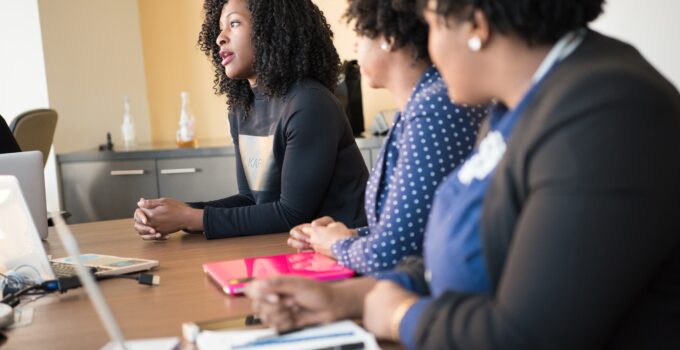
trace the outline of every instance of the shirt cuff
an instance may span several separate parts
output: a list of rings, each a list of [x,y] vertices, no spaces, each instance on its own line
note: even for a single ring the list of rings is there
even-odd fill
[[[380,280],[388,280],[392,282],[397,284],[403,288],[408,290],[419,295],[425,295],[427,291],[419,290],[413,282],[408,273],[391,270],[386,271],[381,271],[374,274],[374,277]]]
[[[349,266],[350,264],[349,258],[347,257],[347,253],[352,243],[359,238],[355,236],[353,237],[349,237],[341,239],[335,242],[331,247],[331,252],[335,258],[341,264],[345,266]]]
[[[428,298],[422,298],[411,306],[404,315],[399,326],[399,335],[401,344],[407,349],[410,350],[417,349],[417,342],[416,335],[419,323],[422,315],[432,302],[432,298],[426,297]]]
[[[203,210],[203,220],[204,234],[205,238],[209,240],[213,239],[222,238],[221,236],[214,234],[209,224],[210,222],[209,218],[211,214],[211,211],[215,209],[211,207],[205,207]]]
[[[357,235],[360,237],[368,236],[370,232],[370,231],[368,226],[363,226],[365,227],[356,228],[357,232]]]
[[[203,209],[206,207],[206,203],[204,202],[187,202],[186,204],[192,208],[197,209]]]

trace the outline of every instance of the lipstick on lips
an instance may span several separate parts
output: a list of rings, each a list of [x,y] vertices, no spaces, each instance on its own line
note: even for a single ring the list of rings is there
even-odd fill
[[[233,59],[234,59],[235,55],[233,52],[226,50],[222,50],[219,54],[222,59],[221,65],[224,66],[228,65]]]

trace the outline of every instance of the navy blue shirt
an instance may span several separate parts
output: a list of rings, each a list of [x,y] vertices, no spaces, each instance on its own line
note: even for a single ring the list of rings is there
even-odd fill
[[[450,101],[447,89],[435,67],[430,67],[416,85],[402,113],[398,113],[372,171],[366,188],[365,203],[368,225],[358,229],[358,235],[340,240],[332,246],[332,253],[340,263],[360,273],[367,274],[392,268],[406,256],[422,255],[422,242],[435,191],[441,180],[465,159],[474,146],[479,125],[486,114],[486,108],[456,105]]]

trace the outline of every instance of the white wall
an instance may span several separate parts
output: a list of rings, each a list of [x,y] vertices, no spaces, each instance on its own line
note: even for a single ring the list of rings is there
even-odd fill
[[[8,124],[19,114],[29,109],[46,108],[49,104],[41,35],[41,31],[37,0],[26,0],[22,1],[10,0],[0,0],[0,114],[7,119]]]
[[[54,144],[57,153],[97,149],[98,144],[106,143],[106,132],[111,132],[115,144],[122,148],[121,126],[123,111],[123,95],[130,98],[131,110],[135,123],[138,142],[149,142],[150,138],[146,84],[141,42],[138,0],[39,0],[47,81],[51,106],[60,113]],[[168,19],[167,25],[172,25],[172,19]]]
[[[680,11],[680,0],[608,0],[606,5],[604,14],[593,24],[593,28],[607,34],[632,44],[669,80],[678,88],[680,88],[680,41],[678,37],[680,33],[680,22],[678,18]]]
[[[42,43],[40,21],[37,0],[0,0],[0,114],[7,120],[8,124],[19,114],[30,109],[49,108],[48,92]],[[47,195],[47,208],[50,212],[59,210],[59,199],[54,151],[52,150],[45,168],[45,175]]]

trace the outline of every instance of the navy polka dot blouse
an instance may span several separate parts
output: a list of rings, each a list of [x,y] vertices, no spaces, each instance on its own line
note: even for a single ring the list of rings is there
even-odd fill
[[[435,67],[430,67],[416,86],[403,112],[397,114],[369,179],[364,203],[369,226],[356,229],[359,235],[340,240],[332,246],[332,253],[340,263],[362,274],[369,274],[392,268],[406,256],[422,255],[423,237],[435,190],[442,180],[465,159],[474,146],[479,125],[486,115],[486,108],[478,106],[472,107],[453,104],[448,97],[447,89]]]

